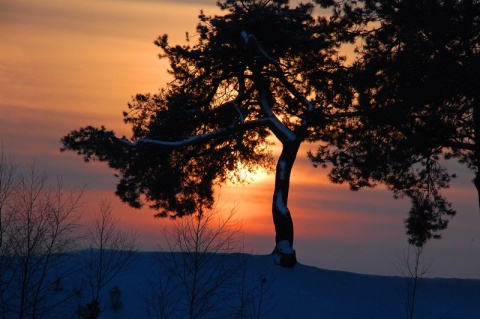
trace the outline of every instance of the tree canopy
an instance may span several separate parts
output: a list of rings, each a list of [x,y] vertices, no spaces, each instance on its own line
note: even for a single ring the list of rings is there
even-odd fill
[[[273,166],[269,136],[274,136],[282,144],[283,150],[277,163],[273,210],[276,231],[276,250],[293,255],[293,226],[287,204],[290,173],[300,145],[304,141],[322,141],[327,128],[339,120],[339,113],[348,113],[353,93],[346,84],[348,73],[343,65],[345,60],[338,52],[341,43],[353,41],[354,37],[342,21],[313,16],[314,4],[301,4],[294,8],[288,7],[288,1],[228,0],[218,4],[227,13],[219,17],[200,14],[195,44],[170,46],[167,35],[160,36],[154,43],[164,52],[159,56],[171,62],[169,72],[175,79],[155,94],[136,94],[124,115],[124,121],[132,126],[133,133],[130,139],[119,137],[105,128],[86,127],[73,131],[62,139],[64,150],[74,150],[88,161],[93,160],[104,161],[117,171],[120,178],[116,193],[121,199],[135,207],[139,207],[145,202],[158,211],[157,216],[181,216],[199,211],[212,206],[214,186],[233,178],[241,179],[241,175],[235,173],[240,167],[252,170],[259,166],[269,168]]]
[[[480,192],[480,179],[479,172],[480,156],[478,140],[480,135],[479,82],[480,2],[468,0],[423,0],[385,1],[366,0],[359,1],[362,14],[352,17],[370,23],[362,37],[363,43],[358,49],[359,55],[356,65],[354,85],[358,96],[358,108],[361,112],[359,120],[344,130],[336,130],[332,138],[343,143],[337,143],[338,149],[320,148],[317,153],[311,156],[315,163],[333,162],[335,167],[330,175],[335,182],[349,182],[353,189],[382,182],[399,197],[408,196],[412,202],[412,208],[406,221],[407,231],[412,244],[422,246],[429,238],[440,238],[439,232],[448,226],[448,218],[456,214],[451,204],[441,193],[455,175],[447,170],[444,160],[454,158],[468,165],[475,173],[474,183]],[[340,10],[341,3],[336,3],[338,14],[347,17],[349,12]]]
[[[445,215],[452,216],[455,212],[439,190],[448,187],[452,175],[441,165],[440,157],[459,158],[477,171],[477,161],[475,118],[480,118],[473,107],[479,95],[474,88],[478,82],[478,4],[474,1],[407,0],[403,1],[314,1],[323,8],[333,8],[332,14],[325,16],[314,14],[315,5],[311,3],[290,7],[287,0],[225,0],[218,3],[224,14],[217,16],[200,15],[196,33],[185,45],[171,45],[167,35],[159,36],[155,43],[161,50],[160,58],[169,60],[172,81],[157,93],[137,94],[129,104],[123,120],[132,127],[132,137],[117,137],[113,131],[89,126],[75,130],[62,138],[63,150],[74,150],[85,159],[106,162],[120,177],[115,194],[135,208],[146,203],[157,211],[156,217],[178,217],[203,211],[214,204],[214,187],[231,179],[243,181],[238,169],[276,168],[272,210],[276,233],[275,250],[282,265],[293,266],[296,261],[293,245],[293,224],[288,204],[290,174],[300,146],[305,141],[318,143],[319,149],[309,155],[314,164],[331,168],[329,176],[334,183],[348,182],[353,190],[383,183],[399,197],[411,197],[412,208],[406,222],[411,242],[420,246],[447,226]],[[363,41],[357,50],[358,60],[349,64],[341,53],[342,44],[354,44],[359,38]],[[271,152],[272,136],[280,143],[282,150],[275,165]]]

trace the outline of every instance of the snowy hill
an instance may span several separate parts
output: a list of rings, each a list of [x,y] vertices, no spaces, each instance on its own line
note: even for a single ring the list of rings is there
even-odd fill
[[[406,318],[406,278],[365,275],[337,271],[325,270],[300,264],[291,269],[287,269],[274,265],[272,256],[256,256],[240,254],[229,254],[226,259],[229,265],[238,265],[245,261],[246,267],[236,276],[237,284],[229,287],[235,293],[227,295],[227,288],[221,287],[215,292],[220,308],[211,312],[210,318],[219,318],[219,313],[223,311],[221,318],[331,318],[339,319],[344,318]],[[480,280],[446,279],[422,279],[416,295],[414,318],[434,318],[471,319],[480,318]],[[162,270],[156,261],[159,255],[165,257],[169,253],[158,253],[140,252],[135,267],[117,276],[105,290],[104,303],[108,303],[108,293],[117,285],[121,292],[122,308],[115,312],[110,308],[106,309],[99,318],[148,318],[148,309],[152,315],[152,286],[168,288],[165,283],[172,278],[172,274]],[[165,289],[160,302],[164,302],[166,307],[173,307],[175,301],[185,305],[188,299]],[[223,266],[216,269],[217,273],[228,269]],[[242,317],[239,311],[240,307],[244,310]],[[218,259],[212,262],[218,266]],[[215,267],[208,267],[209,272]],[[158,313],[154,318],[161,318]],[[175,317],[172,311],[169,316]]]

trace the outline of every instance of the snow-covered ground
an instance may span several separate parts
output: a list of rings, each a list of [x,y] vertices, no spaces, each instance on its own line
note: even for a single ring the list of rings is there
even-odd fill
[[[276,266],[271,255],[257,256],[238,254],[230,254],[227,260],[238,265],[239,261],[246,261],[245,271],[238,272],[237,287],[230,287],[234,293],[227,298],[223,288],[215,292],[224,304],[225,308],[221,318],[240,318],[238,310],[243,303],[243,318],[330,318],[335,319],[372,318],[406,318],[406,301],[407,293],[406,278],[365,275],[338,271],[326,270],[300,264],[291,269]],[[416,294],[414,318],[472,319],[480,318],[480,280],[448,279],[430,279],[422,279]],[[148,318],[147,310],[152,308],[153,293],[151,284],[158,285],[168,279],[172,279],[172,275],[162,269],[155,260],[159,253],[139,252],[136,266],[118,276],[105,289],[104,303],[109,303],[109,291],[117,285],[121,292],[122,308],[116,312],[108,308],[99,318],[123,318],[127,319]],[[172,307],[176,303],[185,305],[186,298],[165,289],[162,301],[166,307]],[[212,311],[211,318],[218,318],[219,314]],[[185,312],[179,318],[187,318]],[[162,277],[159,282],[158,273]]]
[[[101,289],[100,299],[101,319],[136,319],[153,318],[160,319],[208,318],[257,319],[280,318],[363,319],[407,319],[407,278],[366,275],[322,269],[301,264],[289,269],[275,265],[273,255],[258,256],[238,253],[228,254],[207,254],[197,255],[197,267],[193,267],[193,254],[147,252],[137,252],[134,264],[124,271],[118,274]],[[51,269],[46,282],[54,283],[46,290],[40,290],[39,306],[49,304],[55,306],[34,318],[57,319],[98,318],[85,315],[87,307],[95,293],[90,289],[97,284],[93,277],[88,277],[89,268],[84,265],[85,256],[92,256],[86,250],[66,256],[68,262],[63,264],[65,269]],[[480,280],[450,279],[429,279],[421,279],[415,295],[413,318],[454,319],[480,319]],[[14,304],[17,295],[13,294],[2,300],[1,309],[10,302],[12,312],[0,314],[0,318],[22,318],[18,313],[19,306]],[[54,301],[63,300],[63,296],[71,296],[59,307]],[[104,269],[108,271],[115,269],[115,261]],[[23,318],[33,318],[30,312]],[[26,312],[33,311],[31,306]],[[84,315],[80,315],[79,308]]]

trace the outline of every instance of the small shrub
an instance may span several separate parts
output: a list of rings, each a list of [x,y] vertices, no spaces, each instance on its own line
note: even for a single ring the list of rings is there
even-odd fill
[[[100,310],[99,303],[97,300],[93,300],[93,301],[85,306],[80,306],[79,309],[79,314],[80,318],[89,319],[96,319],[98,318],[100,314]]]
[[[123,303],[121,299],[121,291],[119,287],[117,286],[115,286],[110,292],[110,299],[111,307],[112,311],[117,312],[123,307]]]

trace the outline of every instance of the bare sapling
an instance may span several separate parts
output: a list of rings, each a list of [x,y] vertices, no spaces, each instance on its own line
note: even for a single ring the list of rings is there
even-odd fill
[[[4,211],[8,226],[4,230],[3,245],[8,246],[8,257],[10,266],[7,271],[8,275],[14,283],[4,294],[4,306],[18,318],[38,318],[48,316],[54,309],[56,314],[61,313],[61,308],[66,306],[67,302],[73,298],[73,289],[63,289],[62,285],[70,278],[73,271],[72,267],[67,266],[70,252],[77,246],[80,210],[82,206],[83,189],[66,190],[61,178],[57,178],[56,183],[52,186],[48,183],[49,179],[47,173],[38,171],[33,162],[26,173],[19,176],[9,202]]]
[[[137,254],[139,247],[135,233],[127,234],[121,231],[118,227],[119,218],[114,215],[113,208],[106,200],[102,200],[100,204],[99,211],[93,217],[87,231],[87,238],[90,247],[84,259],[85,265],[84,269],[89,292],[90,302],[86,305],[81,305],[79,309],[80,315],[85,318],[97,318],[107,307],[102,299],[105,291],[118,275],[130,269],[135,265]]]
[[[167,309],[156,309],[157,318],[161,318],[169,310],[174,309],[176,314],[172,317],[195,319],[220,316],[232,311],[229,307],[235,295],[235,287],[239,278],[239,272],[244,270],[244,263],[240,262],[231,254],[241,250],[241,223],[235,220],[233,209],[228,216],[223,216],[216,210],[209,210],[198,214],[183,217],[174,221],[173,225],[164,232],[167,251],[159,254],[160,265],[169,279],[160,283],[156,291],[160,294],[146,304],[152,306],[154,301],[162,301]],[[167,301],[165,294],[167,285],[169,289],[169,294],[176,297]]]
[[[16,170],[16,165],[5,156],[3,146],[0,150],[0,318],[6,318],[7,309],[7,300],[5,300],[5,294],[13,282],[9,276],[12,273],[8,270],[10,269],[11,258],[9,258],[8,245],[4,244],[4,235],[9,224],[6,214],[5,209],[9,204],[8,203],[15,188],[16,178],[15,172]]]
[[[407,252],[398,256],[398,263],[397,270],[405,280],[405,301],[406,319],[413,319],[415,312],[419,289],[424,278],[429,273],[431,264],[424,261],[423,248],[415,245],[409,245]]]

